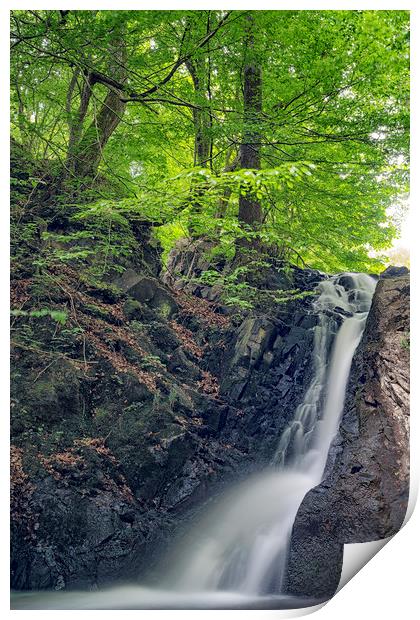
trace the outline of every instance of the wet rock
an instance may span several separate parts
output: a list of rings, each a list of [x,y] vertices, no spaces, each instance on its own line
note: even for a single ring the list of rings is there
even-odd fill
[[[331,596],[337,587],[341,572],[343,544],[373,541],[391,536],[397,532],[403,523],[407,506],[409,485],[409,451],[408,434],[409,412],[409,390],[408,383],[409,355],[404,339],[409,331],[409,280],[407,274],[399,277],[380,279],[375,292],[364,335],[354,358],[339,435],[331,448],[324,481],[308,493],[300,506],[293,528],[287,584],[288,592],[298,595]]]
[[[292,389],[293,385],[293,381],[291,377],[285,375],[284,374],[279,381],[276,386],[276,390],[278,391],[281,398],[284,398],[288,392]]]
[[[343,274],[338,279],[338,284],[342,286],[347,290],[352,289],[354,285],[354,283],[353,279],[351,275]]]
[[[310,329],[316,326],[318,321],[318,320],[316,315],[312,313],[311,314],[307,313],[302,316],[302,318],[297,320],[296,323],[299,327],[306,329]]]
[[[115,571],[127,571],[126,563],[130,564],[133,540],[140,544],[144,540],[139,521],[139,507],[128,497],[123,496],[124,487],[118,487],[116,481],[107,488],[103,488],[100,494],[93,494],[86,484],[83,490],[76,485],[65,486],[64,481],[48,476],[43,481],[39,480],[31,498],[34,513],[37,515],[37,544],[26,548],[26,553],[22,555],[23,548],[12,538],[12,578],[15,589],[37,589],[48,588],[61,589],[71,584],[76,585],[89,583],[98,585],[111,582],[115,577]],[[127,518],[130,512],[136,516]]]
[[[209,428],[211,430],[215,432],[220,431],[223,427],[225,425],[229,410],[229,406],[223,403],[216,402],[214,399],[208,401],[206,406],[200,411],[200,415],[205,423]]]

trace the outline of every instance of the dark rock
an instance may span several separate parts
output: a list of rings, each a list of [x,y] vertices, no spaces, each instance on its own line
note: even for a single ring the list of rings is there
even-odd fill
[[[209,400],[207,404],[200,412],[201,417],[207,426],[213,431],[220,431],[223,427],[225,425],[229,409],[229,407],[225,404],[221,404],[213,400]]]
[[[177,348],[179,347],[181,343],[173,330],[165,323],[160,323],[154,322],[150,324],[150,337],[153,343],[161,350],[167,353],[173,352]]]
[[[157,312],[157,314],[166,319],[174,315],[178,310],[178,306],[174,299],[166,288],[160,284],[158,280],[136,273],[133,269],[128,269],[122,276],[115,281],[115,285],[119,287],[124,292],[141,304],[147,304]],[[135,310],[139,311],[138,306]]]
[[[354,285],[354,283],[353,279],[351,275],[343,274],[338,278],[338,284],[342,286],[347,290],[352,289]]]
[[[182,374],[196,380],[200,379],[201,373],[199,368],[193,363],[189,360],[184,352],[181,347],[178,347],[169,358],[168,370],[177,374]]]
[[[259,362],[272,341],[272,338],[275,332],[275,328],[273,324],[264,317],[246,319],[239,328],[239,333],[235,348],[234,356],[232,362],[232,366],[238,364],[250,368],[256,366]]]
[[[124,304],[123,311],[125,317],[129,320],[141,320],[143,316],[142,308],[142,304],[140,304],[136,299],[129,298]]]
[[[313,314],[309,314],[307,313],[302,316],[302,318],[297,320],[296,323],[300,328],[309,329],[313,328],[317,324],[318,320],[316,315],[312,313]]]
[[[156,294],[160,288],[158,282],[152,278],[139,277],[136,281],[131,283],[126,292],[132,296],[133,298],[142,303],[150,303],[154,298]]]
[[[407,267],[403,266],[389,266],[386,270],[381,273],[380,276],[381,279],[392,278],[408,275],[409,271]]]
[[[286,376],[282,376],[280,380],[275,387],[276,387],[277,392],[278,391],[281,398],[284,398],[288,392],[292,389],[293,385],[293,381],[291,377],[284,375]]]
[[[12,412],[12,424],[17,417],[22,417],[26,426],[31,426],[40,422],[51,424],[58,423],[65,419],[76,417],[81,414],[83,407],[83,398],[81,391],[79,372],[70,362],[64,359],[59,359],[52,365],[48,365],[48,360],[44,361],[45,366],[33,374],[27,371],[14,376],[12,384],[12,398],[14,405]]]
[[[290,331],[285,341],[281,351],[282,359],[285,359],[292,351],[300,348],[300,346],[306,338],[308,333],[306,329],[299,327],[293,327]]]
[[[114,280],[114,285],[118,288],[125,293],[140,280],[145,276],[138,273],[133,269],[130,268],[124,271],[124,273]]]

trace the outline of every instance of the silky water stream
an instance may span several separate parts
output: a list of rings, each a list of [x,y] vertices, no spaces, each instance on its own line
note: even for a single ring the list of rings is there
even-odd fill
[[[296,409],[294,417],[281,436],[270,466],[265,471],[249,478],[224,494],[191,529],[171,555],[176,558],[175,569],[167,570],[160,583],[160,588],[146,588],[135,585],[95,592],[31,593],[13,595],[13,608],[18,609],[133,609],[210,608],[235,609],[290,608],[314,605],[316,601],[296,599],[282,594],[282,586],[287,565],[289,543],[294,520],[301,501],[309,490],[319,484],[322,480],[330,446],[338,430],[353,356],[362,336],[376,283],[375,279],[365,274],[341,274],[323,281],[318,285],[319,295],[314,302],[314,309],[318,316],[318,323],[314,328],[312,368],[313,377],[302,402]]]

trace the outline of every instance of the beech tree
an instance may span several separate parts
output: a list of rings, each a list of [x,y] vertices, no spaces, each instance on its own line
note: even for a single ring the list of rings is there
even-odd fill
[[[401,202],[408,188],[408,74],[409,16],[407,11],[95,11],[17,10],[11,12],[11,111],[13,140],[41,164],[45,178],[54,179],[57,189],[50,199],[72,215],[76,204],[97,203],[97,211],[151,222],[167,251],[178,237],[192,233],[209,239],[228,255],[241,246],[237,239],[261,240],[285,260],[328,270],[381,270],[379,251],[388,247],[397,233],[393,207]],[[42,189],[43,178],[33,180]]]
[[[243,136],[240,148],[240,166],[244,169],[260,169],[261,164],[260,149],[261,136],[258,128],[262,119],[262,69],[255,54],[254,37],[255,20],[251,13],[247,18],[248,26],[245,41],[245,58],[243,82],[243,103],[244,125]],[[254,225],[262,222],[263,213],[260,201],[253,196],[253,192],[249,191],[239,197],[239,220],[248,225]]]

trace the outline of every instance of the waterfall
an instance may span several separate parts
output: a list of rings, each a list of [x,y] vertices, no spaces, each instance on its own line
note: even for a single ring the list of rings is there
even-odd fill
[[[361,338],[375,287],[375,279],[367,275],[345,273],[319,283],[319,294],[313,305],[319,321],[314,328],[312,365],[313,377],[301,404],[297,407],[294,417],[280,437],[271,465],[266,471],[250,478],[225,495],[194,528],[177,557],[176,577],[172,576],[172,588],[188,591],[235,591],[250,595],[281,593],[293,523],[299,506],[307,492],[322,481],[330,446],[339,428],[352,359]]]
[[[223,495],[174,550],[175,569],[167,570],[168,557],[157,588],[136,585],[95,592],[77,593],[77,608],[74,602],[75,593],[19,593],[14,600],[14,609],[230,609],[299,608],[317,604],[317,600],[297,599],[282,594],[282,583],[286,572],[291,532],[297,511],[306,493],[322,481],[330,447],[339,427],[352,359],[362,335],[375,286],[375,279],[363,274],[342,274],[321,282],[318,287],[319,294],[312,306],[319,320],[313,330],[312,379],[301,403],[296,409],[293,418],[280,437],[270,465],[265,471],[251,477]]]

